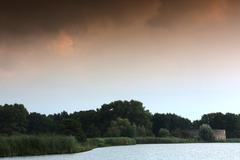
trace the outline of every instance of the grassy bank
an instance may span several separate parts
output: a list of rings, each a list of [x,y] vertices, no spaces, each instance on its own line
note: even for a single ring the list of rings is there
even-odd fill
[[[0,156],[3,157],[17,156],[34,155],[55,154],[74,153],[79,151],[79,145],[75,138],[71,136],[34,136],[23,135],[19,136],[10,136],[8,137],[4,136],[0,136]]]
[[[86,142],[81,144],[81,151],[85,151],[100,147],[116,146],[125,145],[145,144],[159,144],[176,143],[192,143],[197,142],[196,140],[192,139],[186,139],[171,137],[162,138],[152,137],[140,137],[136,138],[118,137],[114,137],[112,138],[93,138],[87,139],[87,141]]]
[[[112,146],[127,145],[132,145],[136,144],[136,140],[132,138],[123,137],[111,138],[95,138],[87,139],[87,141],[83,143],[79,143],[73,136],[43,136],[23,135],[19,135],[17,136],[0,136],[0,157],[24,156],[37,155],[59,154],[72,153],[82,152],[90,150],[95,148],[102,147]]]
[[[159,138],[157,137],[138,137],[140,138],[135,138],[137,144],[161,144],[176,143],[192,143],[197,142],[196,140],[192,139],[187,139],[172,137]]]
[[[134,138],[122,137],[112,137],[107,138],[93,138],[87,139],[87,141],[83,143],[80,144],[80,150],[83,151],[87,151],[95,148],[102,147],[114,146],[129,145],[134,145],[136,144],[136,140]]]
[[[196,143],[200,141],[192,139],[186,139],[171,137],[162,138],[152,137],[147,137],[129,138],[125,137],[103,138],[93,138],[87,139],[87,141],[83,143],[79,143],[74,137],[70,136],[34,136],[22,135],[20,136],[10,136],[8,137],[4,136],[0,136],[0,157],[20,156],[37,155],[58,154],[71,153],[82,152],[94,149],[100,147],[117,146],[124,145],[147,144],[156,144],[179,143]],[[240,139],[230,139],[225,142],[240,142]]]
[[[229,143],[240,143],[240,138],[231,138],[229,139],[228,139],[224,142]]]

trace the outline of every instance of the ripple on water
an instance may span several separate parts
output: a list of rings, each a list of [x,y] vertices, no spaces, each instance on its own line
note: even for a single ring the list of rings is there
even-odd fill
[[[212,143],[210,144],[204,143],[200,144],[157,144],[143,145],[125,146],[98,148],[88,152],[75,154],[65,155],[40,156],[30,157],[22,157],[8,158],[4,158],[4,160],[141,160],[139,159],[146,160],[240,160],[240,144],[236,143]]]

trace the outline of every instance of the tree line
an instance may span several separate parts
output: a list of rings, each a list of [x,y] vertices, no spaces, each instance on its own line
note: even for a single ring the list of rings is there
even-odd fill
[[[95,110],[82,111],[71,113],[64,111],[60,113],[47,115],[33,112],[29,113],[23,104],[4,105],[0,105],[0,134],[3,135],[28,134],[35,135],[43,134],[50,135],[48,134],[65,135],[74,135],[79,141],[83,141],[87,138],[100,137],[138,137],[171,135],[176,137],[185,138],[189,138],[188,130],[198,129],[203,124],[208,124],[214,129],[225,129],[228,138],[236,138],[240,137],[240,115],[229,113],[225,114],[219,113],[212,113],[203,115],[201,119],[192,122],[188,119],[174,114],[163,114],[157,113],[153,114],[143,106],[143,103],[133,100],[129,101],[115,101],[111,103],[102,105],[101,107]]]

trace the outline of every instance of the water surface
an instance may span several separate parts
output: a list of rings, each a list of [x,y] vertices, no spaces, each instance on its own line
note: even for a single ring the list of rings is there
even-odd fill
[[[224,144],[218,143],[213,144],[158,144],[144,145],[122,146],[113,147],[99,148],[95,149],[91,151],[82,153],[65,155],[38,156],[32,157],[25,157],[5,158],[2,160],[240,160],[240,144],[234,143],[230,144],[222,143]]]

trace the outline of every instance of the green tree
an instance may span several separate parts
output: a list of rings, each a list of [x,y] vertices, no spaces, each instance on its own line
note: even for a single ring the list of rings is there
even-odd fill
[[[163,114],[155,113],[152,119],[153,125],[152,130],[156,137],[157,135],[158,137],[159,131],[162,128],[168,129],[171,132],[175,131],[176,129],[185,130],[190,129],[192,128],[192,124],[190,120],[179,116],[174,114]]]
[[[125,119],[119,118],[115,121],[112,121],[111,125],[108,129],[106,135],[112,137],[121,137],[119,136],[126,137],[134,137],[135,135],[135,126],[130,123],[128,119]]]
[[[200,126],[199,131],[199,138],[204,141],[209,142],[210,142],[214,141],[215,137],[214,136],[213,130],[212,130],[211,126],[207,125],[208,124],[204,124]]]
[[[226,134],[227,138],[239,138],[240,136],[240,115],[229,113],[225,114],[225,115],[221,113],[209,113],[211,114],[206,114],[202,116],[201,120],[193,122],[194,128],[199,128],[200,125],[204,124],[208,124],[214,129],[224,129],[226,130]]]
[[[94,110],[88,110],[90,111],[86,111],[74,112],[74,113],[69,115],[70,118],[80,122],[83,130],[85,133],[87,137],[91,138],[96,137],[100,137],[101,135],[101,131],[100,133],[99,126],[103,125],[99,122],[99,117],[97,112]]]
[[[30,113],[28,117],[28,122],[27,129],[28,133],[33,134],[37,134],[44,133],[42,134],[49,133],[54,133],[56,129],[56,127],[52,118],[45,116],[47,115],[37,113],[33,112],[35,113]]]
[[[148,134],[144,126],[137,126],[136,129],[136,137],[144,137],[148,135]]]
[[[99,124],[101,132],[103,133],[108,129],[111,124],[112,121],[116,121],[117,117],[118,118],[128,119],[131,124],[135,124],[137,126],[144,126],[147,131],[151,132],[152,123],[151,120],[152,116],[150,112],[147,110],[145,108],[141,102],[132,100],[130,101],[116,101],[109,104],[103,104],[101,108],[97,110],[100,124]]]
[[[169,137],[171,135],[168,129],[161,128],[159,131],[159,132],[158,136],[161,137]]]
[[[76,137],[77,139],[77,140],[81,141],[85,141],[86,140],[86,136],[82,129],[81,124],[81,123],[73,119],[63,119],[61,123],[61,125],[60,130],[63,135],[72,135]]]
[[[7,104],[3,106],[0,106],[0,132],[6,134],[21,133],[25,133],[27,130],[27,117],[29,113],[28,112],[24,106],[25,105],[20,104],[8,105]]]

